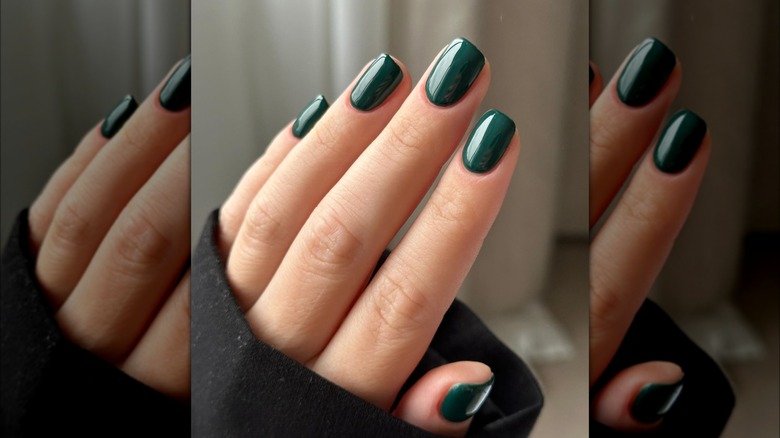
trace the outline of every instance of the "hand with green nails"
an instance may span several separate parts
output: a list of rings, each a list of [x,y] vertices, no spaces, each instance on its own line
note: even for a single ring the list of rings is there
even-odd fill
[[[490,67],[473,43],[459,37],[446,46],[416,86],[401,62],[384,53],[375,58],[330,105],[322,95],[302,107],[301,114],[278,134],[261,157],[247,172],[220,210],[219,240],[232,290],[256,336],[329,380],[382,409],[390,410],[402,387],[427,348],[446,310],[450,306],[499,210],[517,162],[520,144],[513,120],[496,109],[486,112],[468,137],[462,151],[456,151],[485,94],[490,80]],[[512,385],[484,363],[463,361],[433,369],[406,392],[393,413],[398,417],[430,432],[461,437],[495,385]],[[422,212],[379,269],[371,276],[378,259],[434,182],[440,170],[454,153],[458,158],[450,162]]]
[[[68,159],[59,167],[29,210],[29,241],[36,258],[35,274],[60,329],[70,340],[155,390],[186,403],[190,397],[189,346],[189,204],[190,56],[180,62],[140,105],[130,94],[119,101],[100,124],[89,131]]]
[[[650,144],[678,91],[681,81],[681,68],[673,52],[657,39],[648,38],[636,47],[609,83],[602,88],[602,77],[595,65],[591,65],[590,95],[591,109],[590,168],[590,224],[593,235],[590,248],[591,317],[590,322],[590,384],[594,384],[612,359],[662,267],[691,208],[707,165],[711,145],[706,122],[690,110],[680,110],[671,117],[655,145]],[[684,369],[674,363],[653,361],[639,364],[623,370],[604,385],[592,398],[591,415],[598,422],[621,432],[643,432],[657,428],[685,390]],[[622,195],[617,195],[636,163],[636,169]],[[615,207],[607,214],[610,203]]]

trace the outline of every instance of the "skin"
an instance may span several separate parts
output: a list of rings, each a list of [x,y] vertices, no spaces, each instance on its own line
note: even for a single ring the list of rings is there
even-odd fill
[[[443,109],[428,102],[424,87],[430,68],[413,88],[405,67],[396,60],[404,74],[402,82],[379,107],[369,112],[358,111],[349,104],[349,96],[360,73],[303,140],[293,138],[289,124],[270,144],[265,155],[251,166],[220,211],[220,246],[227,260],[227,276],[256,336],[347,390],[384,409],[389,409],[399,390],[424,353],[443,316],[463,282],[500,207],[516,164],[520,144],[516,133],[500,163],[487,174],[474,174],[465,169],[456,149],[488,88],[491,67],[487,63],[466,95],[454,105]],[[489,379],[490,371],[483,363],[461,362],[433,370],[405,395],[394,415],[431,432],[464,436],[470,422],[451,423],[440,416],[437,406],[454,383],[479,383]],[[367,280],[379,256],[429,188],[451,154],[456,154],[423,211],[369,284]]]
[[[140,381],[170,396],[183,400],[189,400],[189,276],[188,272],[189,244],[189,109],[173,113],[161,108],[158,99],[163,80],[112,139],[102,137],[99,124],[87,133],[70,157],[57,170],[30,209],[30,243],[36,255],[36,275],[53,309],[60,328],[74,342],[115,365]]]
[[[655,168],[651,152],[640,158],[648,149],[681,84],[682,70],[679,62],[658,95],[646,105],[636,108],[627,106],[619,100],[614,87],[626,61],[602,90],[602,76],[592,63],[596,76],[590,86],[591,118],[590,155],[590,228],[600,221],[604,222],[591,241],[590,252],[590,382],[592,386],[614,355],[628,328],[664,264],[693,204],[710,155],[711,141],[708,131],[689,166],[678,174],[666,174]],[[678,381],[682,376],[682,370],[674,363],[653,362],[638,365],[624,371],[605,386],[594,399],[591,411],[594,417],[606,425],[622,431],[647,431],[661,424],[642,424],[631,418],[628,409],[641,386],[646,383],[664,383]],[[638,166],[625,191],[607,217],[602,217],[638,160]]]

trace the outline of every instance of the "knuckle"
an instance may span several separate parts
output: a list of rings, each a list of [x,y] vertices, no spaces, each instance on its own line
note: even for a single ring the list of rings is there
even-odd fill
[[[664,203],[648,192],[640,194],[632,190],[627,190],[624,194],[621,202],[625,207],[625,220],[623,223],[630,231],[642,235],[646,235],[666,226],[670,222],[666,219],[672,214],[664,207]]]
[[[129,151],[132,153],[140,153],[144,151],[149,143],[152,133],[147,125],[139,123],[126,123],[120,132],[122,132],[122,150]]]
[[[272,200],[265,196],[256,196],[247,212],[242,228],[242,232],[247,239],[249,247],[256,249],[267,247],[277,238],[282,226]]]
[[[131,272],[140,272],[156,265],[164,260],[173,246],[172,239],[156,227],[154,223],[143,210],[139,209],[137,213],[130,214],[119,223],[118,235],[114,245],[121,269]]]
[[[337,152],[338,147],[341,143],[342,133],[343,127],[338,120],[332,120],[327,123],[320,123],[318,122],[308,135],[312,138],[312,140],[316,146],[313,150],[327,154]]]
[[[466,201],[457,190],[451,187],[440,187],[434,193],[428,204],[431,206],[434,220],[448,227],[454,227],[459,230],[464,230],[471,229],[477,221],[477,216],[478,212],[471,206]]]
[[[382,148],[388,159],[397,160],[396,156],[414,156],[431,153],[434,142],[427,141],[427,137],[421,127],[414,121],[403,115],[397,114],[395,120],[386,127],[387,137],[384,142],[386,147]]]
[[[61,203],[55,216],[50,230],[50,234],[54,245],[67,251],[75,249],[84,244],[90,234],[92,228],[89,220],[82,215],[82,209],[79,202],[67,196]]]
[[[307,256],[313,261],[320,270],[330,271],[351,265],[356,259],[363,245],[362,241],[351,229],[344,219],[346,208],[338,207],[338,202],[332,201],[322,205],[318,212],[312,216],[312,221],[308,228],[308,235],[304,242]]]
[[[608,122],[610,120],[605,120],[595,114],[592,119],[590,134],[590,142],[591,154],[610,151],[616,147],[619,142],[617,141],[619,137],[616,132],[617,124]]]
[[[400,277],[394,273],[388,273],[380,278],[370,296],[371,310],[375,336],[379,344],[388,344],[403,339],[415,336],[419,330],[425,323],[426,311],[429,307],[428,301],[424,292],[416,286],[414,280],[406,276]]]

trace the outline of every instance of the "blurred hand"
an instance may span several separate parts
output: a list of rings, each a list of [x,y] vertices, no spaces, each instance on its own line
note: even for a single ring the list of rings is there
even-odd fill
[[[654,148],[641,159],[623,194],[592,240],[590,248],[591,315],[590,322],[590,385],[597,380],[613,357],[635,315],[660,271],[691,209],[709,158],[711,144],[706,125],[696,114],[686,110],[674,114]],[[645,154],[680,86],[682,75],[681,68],[673,53],[658,40],[648,38],[637,47],[602,91],[602,78],[595,66],[590,88],[591,116],[590,155],[590,227],[600,221],[637,162]],[[651,362],[634,366],[619,373],[594,398],[591,411],[596,420],[618,431],[645,431],[657,427],[682,390],[683,369],[669,362]]]
[[[187,56],[139,107],[131,96],[125,97],[102,123],[88,132],[73,153],[58,169],[30,208],[29,217],[31,245],[36,256],[36,276],[44,290],[61,329],[71,340],[158,391],[181,400],[189,400],[189,300],[190,206],[189,202],[190,60]]]

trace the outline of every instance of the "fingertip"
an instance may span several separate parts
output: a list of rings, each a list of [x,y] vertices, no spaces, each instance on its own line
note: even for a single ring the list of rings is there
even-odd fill
[[[495,382],[495,378],[491,369],[483,363],[467,361],[462,361],[441,366],[430,371],[414,384],[404,395],[394,413],[395,416],[429,432],[446,436],[465,436],[473,417],[485,403]]]
[[[594,419],[604,425],[621,432],[641,432],[653,430],[660,425],[664,417],[673,407],[680,394],[684,389],[684,372],[679,366],[671,362],[655,361],[633,366],[622,371],[606,384],[593,400],[591,410]]]

